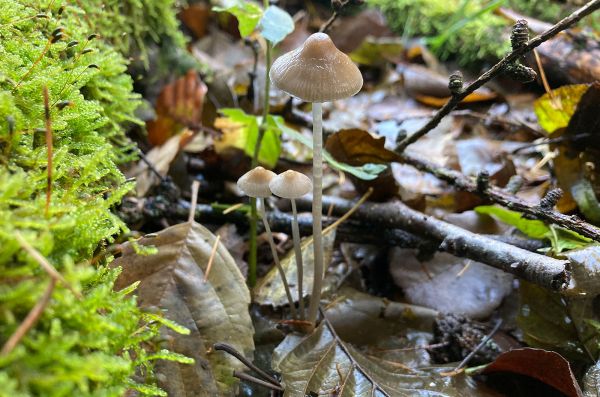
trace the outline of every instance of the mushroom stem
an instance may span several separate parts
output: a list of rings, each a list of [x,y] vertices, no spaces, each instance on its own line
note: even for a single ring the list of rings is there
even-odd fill
[[[297,317],[296,309],[295,305],[285,274],[284,270],[280,263],[279,258],[270,227],[266,216],[265,209],[264,198],[258,196],[257,200],[258,206],[257,206],[261,216],[269,242],[272,254],[276,267],[277,267],[281,277],[290,307],[290,310],[293,318],[296,319]]]
[[[321,295],[323,276],[323,258],[322,235],[322,178],[323,172],[322,149],[322,104],[314,101],[312,110],[313,120],[313,202],[312,206],[313,224],[314,269],[312,294],[311,294],[308,312],[308,321],[314,324],[316,321]]]
[[[305,316],[304,310],[305,310],[304,306],[303,279],[303,264],[302,253],[300,243],[300,237],[297,213],[296,203],[294,198],[291,199],[291,204],[293,216],[292,227],[292,233],[294,245],[295,254],[297,269],[297,279],[298,297],[300,317],[301,320],[304,320]]]

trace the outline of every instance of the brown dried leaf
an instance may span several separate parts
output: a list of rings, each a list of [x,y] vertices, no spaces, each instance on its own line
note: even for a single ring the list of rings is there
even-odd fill
[[[527,376],[540,381],[558,390],[568,397],[582,397],[583,395],[567,360],[556,352],[539,349],[526,348],[512,350],[501,355],[492,363],[484,369],[483,374],[491,374],[501,372],[507,372]]]
[[[156,112],[157,116],[156,120],[147,122],[148,137],[150,142],[154,145],[160,145],[179,131],[182,127],[197,128],[201,123],[202,109],[207,89],[206,85],[200,80],[197,74],[194,70],[189,70],[186,75],[167,85],[163,88],[157,100],[156,107]]]
[[[217,342],[226,342],[250,358],[254,349],[253,336],[254,330],[248,311],[250,296],[245,281],[231,256],[223,244],[219,243],[207,283],[203,281],[210,254],[217,238],[207,229],[196,222],[172,226],[154,235],[145,237],[137,243],[143,246],[155,246],[159,252],[150,256],[137,255],[132,244],[124,244],[121,256],[112,262],[112,266],[121,266],[123,270],[115,285],[117,290],[139,281],[137,290],[139,306],[144,309],[164,311],[165,317],[190,329],[191,335],[184,336],[168,331],[165,337],[169,349],[195,359],[195,365],[185,365],[173,362],[159,361],[156,368],[161,387],[173,396],[209,396],[232,395],[236,382],[231,371],[244,367],[237,360],[219,352],[211,352],[211,346]]]

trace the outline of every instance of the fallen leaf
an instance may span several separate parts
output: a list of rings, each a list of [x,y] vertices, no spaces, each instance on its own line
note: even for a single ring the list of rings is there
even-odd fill
[[[558,390],[568,397],[583,397],[581,390],[570,367],[569,362],[559,354],[555,352],[539,349],[523,348],[512,350],[501,355],[493,362],[484,368],[483,374],[492,374],[500,372],[507,372],[527,376],[538,380]]]
[[[389,62],[394,63],[400,60],[404,50],[401,38],[388,37],[380,38],[376,38],[369,36],[360,44],[361,45],[349,54],[350,58],[355,62],[362,65],[375,66],[381,65]]]
[[[519,288],[520,294],[520,308],[517,322],[523,333],[523,339],[529,346],[555,351],[572,361],[587,361],[585,350],[579,338],[577,330],[570,315],[566,301],[558,293],[554,293],[530,283],[521,280]]]
[[[600,111],[600,83],[593,83],[581,97],[570,119],[566,128],[556,132],[555,135],[573,139],[560,143],[551,145],[551,149],[558,150],[558,155],[554,160],[554,168],[559,185],[564,191],[571,195],[586,219],[594,223],[600,223],[600,203],[596,195],[600,190],[600,175],[598,171],[600,167],[600,134],[598,133],[600,126],[598,115]]]
[[[163,144],[155,147],[145,154],[147,161],[150,162],[160,175],[166,176],[173,161],[176,157],[182,147],[182,143],[188,140],[192,133],[186,130],[181,133],[171,137]],[[140,160],[133,168],[126,173],[127,177],[136,177],[136,193],[137,197],[144,197],[151,187],[159,182],[159,178],[149,167],[146,161]]]
[[[339,50],[346,53],[350,53],[355,50],[369,37],[374,38],[390,37],[394,35],[388,27],[384,16],[381,11],[373,8],[368,8],[355,15],[345,16],[338,17],[338,22],[331,27],[329,34]]]
[[[383,396],[404,397],[420,395],[425,396],[450,397],[466,396],[481,397],[495,395],[484,388],[477,386],[463,374],[452,377],[443,377],[438,374],[450,368],[436,367],[410,369],[402,364],[379,359],[365,355],[353,346],[341,340],[328,320],[323,320],[310,336],[302,337],[292,334],[288,335],[275,351],[273,358],[273,368],[282,373],[282,382],[285,387],[284,397],[304,397],[308,395],[321,394],[351,396]]]
[[[539,125],[550,135],[556,131],[567,126],[581,98],[588,88],[586,84],[564,86],[554,90],[553,89],[551,94],[545,94],[534,102],[534,110],[537,116]]]
[[[254,302],[264,305],[271,305],[275,307],[279,307],[287,305],[288,301],[278,269],[274,267],[261,279],[260,279],[254,289]],[[304,239],[301,244],[303,267],[303,297],[312,292],[314,269],[314,258],[313,253],[314,249],[312,236]],[[286,276],[290,289],[292,297],[296,300],[298,296],[297,270],[295,256],[293,248],[280,262]],[[330,232],[323,235],[324,265],[324,275],[327,270],[329,264],[331,260],[331,256],[336,233],[334,228]]]
[[[164,336],[169,349],[195,359],[195,366],[159,361],[156,367],[157,377],[162,388],[171,395],[182,396],[227,396],[232,394],[237,381],[232,376],[232,370],[245,368],[239,361],[220,352],[211,352],[212,345],[217,342],[225,342],[233,346],[247,357],[251,357],[254,349],[253,327],[248,311],[250,296],[243,277],[230,254],[222,244],[218,244],[208,282],[203,281],[210,254],[216,238],[209,230],[195,222],[175,225],[137,241],[137,245],[157,247],[158,253],[148,256],[138,256],[130,243],[124,244],[121,256],[114,260],[111,265],[120,266],[123,270],[115,285],[116,290],[140,281],[137,291],[139,306],[146,310],[164,311],[164,317],[188,328],[192,333],[186,337],[169,332]]]
[[[403,64],[398,66],[398,71],[402,74],[404,87],[407,93],[418,100],[432,101],[438,100],[431,106],[440,106],[444,104],[450,96],[450,92],[448,86],[448,76],[444,76],[433,71],[425,67],[413,64]],[[478,102],[496,99],[497,95],[492,91],[482,86],[464,99],[463,102]]]
[[[194,4],[190,4],[183,8],[179,14],[179,17],[186,27],[190,29],[194,34],[197,39],[205,36],[210,14],[210,7],[203,3],[196,3]]]
[[[326,150],[338,161],[355,166],[363,166],[366,164],[380,164],[385,166],[385,171],[380,174],[375,180],[363,181],[352,177],[353,184],[360,193],[366,192],[370,188],[374,189],[369,199],[377,201],[385,199],[394,196],[397,192],[397,187],[389,163],[395,161],[399,161],[399,156],[395,153],[385,148],[385,137],[376,138],[366,131],[358,129],[349,129],[339,131],[329,136],[325,145]]]
[[[201,124],[202,110],[205,96],[207,92],[207,87],[199,78],[195,70],[189,70],[186,75],[163,87],[161,92],[158,97],[156,104],[156,120],[146,122],[149,140],[152,145],[161,145],[178,132],[184,127],[195,129]]]
[[[488,317],[502,302],[505,297],[512,291],[512,275],[478,262],[456,257],[445,253],[436,253],[432,260],[419,261],[416,256],[416,250],[393,248],[390,259],[390,272],[396,284],[402,288],[408,302],[414,304],[431,308],[442,312],[461,314],[467,317],[476,319]]]

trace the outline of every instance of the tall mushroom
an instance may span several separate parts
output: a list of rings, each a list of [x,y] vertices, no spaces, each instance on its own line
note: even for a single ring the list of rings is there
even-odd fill
[[[296,309],[284,271],[280,263],[276,247],[268,221],[266,217],[264,199],[271,196],[271,192],[269,187],[269,183],[277,174],[260,166],[258,166],[241,176],[237,182],[237,186],[248,196],[257,198],[257,204],[267,235],[275,264],[279,271],[290,306],[290,310],[293,318],[296,318]]]
[[[292,170],[288,170],[276,176],[270,181],[269,186],[272,193],[280,197],[290,199],[292,208],[293,217],[292,230],[297,270],[297,282],[300,318],[302,320],[304,320],[304,314],[303,270],[302,255],[300,244],[300,239],[296,204],[295,199],[302,197],[312,189],[312,184],[309,178],[305,175],[299,172]]]
[[[322,155],[322,103],[350,97],[355,94],[361,89],[363,82],[362,76],[359,70],[349,57],[337,49],[327,34],[323,33],[315,33],[308,38],[302,46],[279,57],[273,64],[269,74],[272,83],[280,89],[295,97],[313,104],[313,205],[314,273],[313,287],[308,312],[308,320],[314,324],[317,316],[322,287],[323,269],[322,224],[322,176],[323,172]]]

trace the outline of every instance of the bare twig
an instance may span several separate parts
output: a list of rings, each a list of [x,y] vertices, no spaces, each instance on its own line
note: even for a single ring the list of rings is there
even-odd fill
[[[433,164],[425,160],[417,158],[406,153],[401,154],[403,164],[408,164],[422,171],[430,173],[462,190],[477,194],[512,210],[518,211],[533,217],[565,228],[578,233],[593,240],[600,242],[600,228],[590,224],[575,216],[566,215],[552,209],[542,207],[538,205],[533,205],[502,189],[492,186],[483,191],[478,189],[476,180],[457,171],[453,170]]]
[[[2,348],[0,355],[8,355],[17,346],[20,341],[26,334],[36,323],[38,321],[51,298],[56,282],[56,278],[51,278],[48,285],[42,296],[31,310],[23,321],[7,341]]]
[[[380,204],[374,203],[365,203],[354,214],[353,219],[389,227],[401,228],[418,236],[435,242],[437,248],[461,257],[465,257],[500,269],[541,286],[556,291],[564,290],[568,286],[570,279],[570,273],[567,269],[569,262],[560,260],[527,251],[466,230],[415,210],[398,201]],[[323,202],[325,206],[335,202],[334,213],[341,214],[345,212],[352,206],[352,202],[332,197],[324,197]],[[298,206],[304,208],[311,203],[306,198],[298,201]]]
[[[419,139],[437,126],[443,118],[451,112],[464,98],[489,81],[503,72],[506,66],[516,61],[525,54],[574,24],[584,17],[592,13],[600,8],[600,0],[593,0],[560,21],[544,32],[527,42],[527,44],[515,49],[509,53],[491,68],[466,87],[460,92],[452,96],[443,107],[439,109],[433,117],[422,127],[399,143],[397,150],[400,154],[405,148]]]
[[[334,6],[334,10],[332,14],[328,20],[320,27],[319,32],[326,33],[330,28],[339,16],[342,9],[348,5],[352,0],[339,0],[337,1],[332,1],[332,5]]]
[[[415,235],[400,229],[369,222],[357,222],[350,219],[337,227],[336,238],[341,241],[376,245],[381,246],[394,246],[408,248],[435,247],[435,242]],[[201,218],[208,223],[233,223],[247,228],[248,218],[243,212],[229,212],[218,210],[207,204],[197,204],[196,209],[196,217]],[[542,241],[511,236],[491,235],[484,235],[485,237],[530,251],[536,252],[546,246]],[[292,230],[292,216],[287,213],[276,211],[269,211],[267,215],[268,221],[273,231],[291,234]],[[306,212],[298,217],[300,235],[309,237],[312,233],[312,216]],[[186,201],[180,201],[173,216],[183,220],[189,212],[190,203]],[[325,217],[323,221],[324,226],[331,225],[337,218]]]

